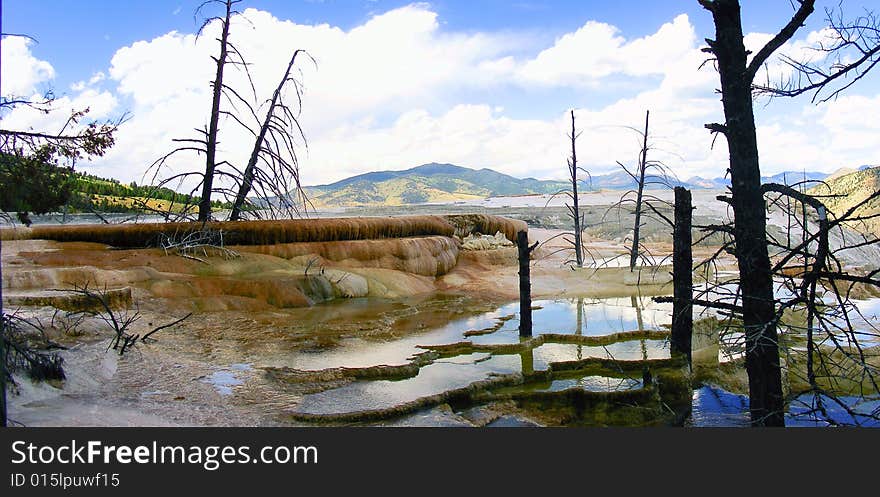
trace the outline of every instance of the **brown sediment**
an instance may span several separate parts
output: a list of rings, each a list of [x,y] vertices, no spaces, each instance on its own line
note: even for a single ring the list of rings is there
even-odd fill
[[[588,407],[592,404],[607,403],[645,404],[655,400],[656,389],[649,387],[635,389],[603,392],[586,390],[581,388],[572,388],[556,391],[539,391],[512,393],[498,396],[488,395],[481,398],[487,400],[513,400],[521,404],[538,403],[542,406],[553,405],[578,408],[576,406]]]
[[[514,314],[498,317],[495,325],[483,329],[477,330],[471,330],[465,331],[463,335],[466,337],[475,336],[480,336],[490,334],[495,332],[499,330],[506,322],[512,320],[517,316]]]
[[[459,263],[466,261],[471,262],[485,266],[493,266],[516,265],[518,258],[516,247],[502,247],[488,250],[464,250],[459,253]]]
[[[289,383],[303,383],[346,380],[399,380],[417,376],[421,367],[431,364],[440,355],[430,352],[417,354],[409,363],[401,365],[381,365],[355,368],[345,367],[331,368],[319,370],[302,370],[285,367],[268,367],[264,368],[268,377],[272,379]]]
[[[267,245],[298,242],[319,242],[414,237],[438,235],[452,237],[456,229],[442,216],[409,216],[404,217],[370,218],[337,218],[301,219],[278,221],[235,221],[200,223],[140,223],[136,224],[39,226],[28,228],[5,228],[0,231],[0,239],[41,239],[68,242],[72,241],[101,243],[120,248],[133,248],[159,246],[160,235],[179,239],[192,232],[208,230],[223,233],[223,244],[228,245]],[[496,221],[500,226],[506,223]]]
[[[574,361],[563,361],[550,363],[549,370],[553,372],[570,371],[576,371],[599,366],[611,370],[636,371],[642,371],[645,367],[651,370],[660,369],[678,368],[686,366],[686,359],[677,358],[661,359],[631,360],[619,360],[604,358],[585,358],[585,359]]]
[[[547,343],[576,344],[582,345],[597,346],[607,345],[621,341],[638,340],[644,339],[661,340],[669,338],[670,334],[669,330],[634,330],[630,331],[619,332],[606,335],[592,336],[566,334],[546,333],[542,335]]]
[[[440,276],[449,272],[456,264],[459,252],[458,244],[454,239],[443,236],[429,236],[375,240],[353,240],[326,242],[308,242],[267,245],[229,246],[228,248],[241,252],[254,252],[287,259],[310,255],[321,257],[323,263],[329,262],[344,267],[375,267],[396,270],[426,276]]]
[[[178,285],[151,285],[150,289],[154,295],[167,298],[184,296],[200,298],[224,295],[249,298],[277,308],[302,307],[333,299],[334,292],[331,284],[323,277],[307,275],[289,275],[282,277],[255,279],[248,279],[217,277],[209,277],[191,278],[185,281],[178,281]]]
[[[103,305],[97,298],[81,293],[77,293],[67,290],[50,291],[20,295],[5,293],[3,297],[3,305],[9,307],[23,306],[44,307],[52,307],[70,312],[93,311],[105,311]],[[92,291],[99,292],[107,306],[113,309],[128,309],[132,304],[132,294],[130,286],[116,289],[92,289]]]

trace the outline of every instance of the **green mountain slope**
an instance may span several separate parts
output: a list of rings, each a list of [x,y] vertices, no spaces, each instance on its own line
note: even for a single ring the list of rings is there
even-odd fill
[[[306,188],[306,193],[316,206],[403,205],[430,202],[447,202],[496,196],[554,193],[568,187],[567,183],[560,181],[543,181],[532,178],[520,179],[488,169],[477,170],[448,164],[431,163],[405,170],[372,172],[344,179],[335,183]]]
[[[124,184],[115,179],[104,178],[75,171],[69,178],[70,198],[68,205],[68,213],[99,211],[103,212],[126,213],[152,213],[156,211],[179,211],[183,204],[193,204],[198,203],[200,197],[191,197],[177,192],[168,188],[139,185],[135,183]],[[227,207],[228,204],[218,200],[213,200],[212,205],[217,208]]]
[[[869,167],[846,174],[831,176],[825,180],[825,184],[814,187],[807,192],[814,195],[835,195],[831,197],[821,197],[822,202],[838,217],[880,189],[880,167]],[[875,218],[856,223],[849,223],[850,227],[863,232],[880,235],[880,218]],[[864,216],[880,214],[880,198],[875,198],[859,209],[856,214]]]

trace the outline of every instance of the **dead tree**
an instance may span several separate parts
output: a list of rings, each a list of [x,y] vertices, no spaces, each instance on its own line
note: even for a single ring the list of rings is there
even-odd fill
[[[524,230],[517,233],[517,239],[519,270],[520,312],[520,317],[519,332],[520,336],[532,336],[532,330],[531,287],[530,280],[530,260],[532,251],[538,246],[537,242],[530,247],[528,243],[528,232]]]
[[[825,8],[827,28],[823,33],[823,38],[811,49],[818,57],[808,57],[799,60],[788,56],[781,56],[781,61],[792,69],[791,76],[771,82],[769,73],[763,83],[755,86],[756,93],[773,97],[793,97],[805,94],[812,94],[811,100],[815,103],[828,102],[863,79],[880,61],[880,17],[873,11],[865,10],[863,14],[851,20],[846,20],[842,8],[835,10]]]
[[[621,168],[635,183],[636,187],[624,193],[617,202],[606,211],[605,216],[614,210],[619,211],[625,205],[632,205],[633,209],[634,220],[631,244],[629,252],[629,266],[631,271],[635,269],[641,254],[646,251],[641,243],[640,230],[643,225],[642,217],[645,213],[646,206],[656,213],[658,208],[654,204],[669,204],[659,198],[645,192],[646,187],[656,184],[670,188],[669,172],[664,164],[659,161],[649,161],[647,157],[650,149],[649,140],[649,118],[650,112],[646,111],[644,131],[631,127],[626,128],[638,132],[641,143],[636,167],[632,170],[618,160],[617,163]]]
[[[635,205],[633,233],[633,238],[630,253],[630,270],[632,271],[635,267],[637,262],[639,250],[639,230],[641,226],[641,222],[642,204],[644,191],[647,162],[649,119],[649,111],[646,111],[645,126],[644,132],[642,137],[643,141],[638,168],[637,191]]]
[[[742,301],[742,317],[745,334],[746,367],[749,375],[750,406],[753,425],[784,426],[784,408],[777,327],[778,319],[773,284],[774,275],[769,256],[766,232],[766,207],[761,183],[752,99],[754,80],[758,70],[776,50],[792,37],[813,11],[813,0],[803,0],[789,22],[747,63],[747,53],[743,44],[739,2],[733,0],[700,1],[713,15],[717,39],[707,41],[710,47],[705,50],[713,55],[720,74],[726,124],[708,124],[707,128],[726,137],[730,154],[731,194],[730,202],[734,213],[733,236],[735,243],[734,251],[740,271],[739,283]]]
[[[68,316],[88,315],[98,318],[107,324],[113,330],[114,335],[108,346],[108,350],[112,348],[121,356],[130,348],[140,342],[152,340],[151,336],[159,331],[178,324],[189,318],[192,313],[167,324],[161,325],[145,333],[133,333],[129,330],[141,317],[140,311],[136,311],[132,313],[127,311],[119,312],[114,310],[108,293],[104,290],[90,288],[88,283],[83,284],[74,284],[70,292],[82,296],[90,304],[85,310],[69,312]]]
[[[872,12],[848,25],[828,14],[833,42],[818,47],[827,66],[782,58],[797,71],[793,79],[776,86],[755,83],[756,74],[778,48],[790,40],[814,10],[814,0],[797,0],[795,12],[785,26],[749,60],[743,43],[739,1],[734,0],[700,0],[700,4],[712,14],[716,29],[716,40],[706,40],[709,46],[704,51],[711,54],[720,74],[725,123],[706,125],[710,131],[726,136],[730,157],[731,197],[720,197],[732,206],[734,225],[721,227],[732,236],[732,243],[725,248],[736,256],[740,276],[734,302],[726,308],[741,317],[745,335],[746,368],[748,372],[752,424],[756,426],[780,426],[784,424],[784,402],[782,386],[778,328],[787,310],[799,309],[807,314],[807,380],[813,390],[826,393],[816,381],[812,362],[816,346],[816,332],[820,329],[839,354],[860,368],[860,374],[877,390],[875,379],[876,369],[865,360],[847,310],[852,307],[849,298],[854,284],[876,285],[875,272],[864,275],[849,274],[840,263],[832,266],[836,252],[876,243],[877,239],[868,239],[832,249],[828,245],[829,230],[858,218],[853,208],[831,221],[822,202],[786,185],[761,185],[760,172],[752,99],[753,95],[792,96],[814,91],[813,101],[824,101],[834,97],[863,77],[877,63],[878,25]],[[771,202],[778,207],[788,205],[788,198],[795,199],[803,211],[808,206],[815,210],[818,228],[808,234],[807,215],[801,216],[802,243],[792,248],[791,236],[784,242],[768,236],[766,230],[766,198],[769,193],[776,196]],[[793,298],[781,298],[774,294],[774,279],[784,282]],[[819,297],[823,294],[838,304],[830,307]],[[850,414],[858,414],[840,400],[839,405]],[[772,262],[769,254],[772,247],[777,253]],[[828,315],[836,315],[845,325],[831,319]],[[820,355],[821,359],[828,371],[827,357]],[[815,410],[826,414],[820,404]],[[849,284],[849,288],[840,288],[842,282]],[[839,342],[845,337],[846,347]],[[823,97],[822,90],[831,92]]]
[[[726,136],[730,158],[731,194],[730,201],[734,215],[735,254],[739,268],[746,350],[746,368],[749,376],[750,412],[752,426],[784,426],[784,398],[782,389],[778,337],[775,316],[775,302],[771,269],[766,237],[766,210],[762,191],[752,94],[753,81],[758,70],[777,49],[790,39],[813,11],[813,0],[803,0],[794,16],[750,61],[744,45],[739,0],[699,0],[700,4],[712,14],[717,38],[706,40],[708,47],[703,50],[713,55],[720,77],[725,124],[708,124],[707,129]]]
[[[226,12],[222,17],[216,16],[205,19],[198,32],[200,36],[206,27],[216,21],[220,23],[221,31],[220,36],[217,40],[220,44],[218,56],[212,57],[216,65],[215,76],[212,82],[212,102],[208,125],[203,129],[196,129],[199,138],[179,138],[172,140],[180,145],[167,154],[154,161],[148,169],[147,174],[152,171],[152,184],[177,190],[192,176],[200,179],[184,198],[183,202],[175,216],[170,211],[166,215],[166,220],[192,219],[193,211],[197,207],[195,220],[205,223],[211,219],[212,203],[212,196],[215,192],[215,180],[231,174],[220,170],[221,166],[230,165],[225,161],[218,161],[217,148],[220,116],[225,113],[221,108],[221,101],[224,95],[231,101],[230,93],[241,99],[237,92],[224,83],[224,76],[227,63],[240,67],[250,76],[243,56],[229,39],[231,17],[241,14],[232,7],[242,0],[206,0],[196,9],[196,15],[209,4],[222,4]],[[205,165],[204,172],[188,171],[159,180],[159,174],[171,158],[182,152],[194,152],[200,155],[205,153]],[[198,205],[191,205],[190,200],[200,192]]]
[[[270,212],[277,208],[288,214],[298,214],[300,205],[304,210],[309,203],[301,186],[299,175],[299,167],[294,137],[299,136],[305,145],[305,136],[297,118],[297,114],[284,102],[283,93],[286,86],[293,85],[297,97],[298,109],[301,103],[301,91],[298,81],[290,75],[298,56],[304,50],[295,50],[285,71],[269,102],[265,117],[256,135],[253,149],[246,167],[241,173],[241,181],[233,203],[230,220],[240,220],[246,203],[247,196],[256,186],[260,191],[260,198],[267,199],[274,197],[280,203],[277,207],[272,202],[266,202]],[[250,108],[252,114],[257,115],[245,100],[243,103]]]
[[[875,408],[870,412],[862,412],[851,402],[842,398],[853,393],[846,391],[846,385],[856,383],[856,398],[873,401],[880,392],[878,379],[880,368],[869,360],[861,342],[878,340],[880,331],[864,319],[855,300],[869,287],[880,288],[880,268],[865,272],[852,272],[839,257],[847,251],[875,245],[880,241],[875,235],[855,234],[847,225],[857,225],[876,216],[865,212],[864,208],[880,198],[879,190],[835,216],[824,204],[821,196],[806,194],[791,186],[770,183],[762,187],[772,207],[785,208],[791,199],[795,211],[809,209],[813,214],[799,219],[797,229],[802,231],[802,242],[792,247],[770,236],[768,240],[771,249],[776,252],[771,270],[776,280],[785,290],[784,297],[778,297],[777,321],[788,329],[802,333],[806,336],[806,351],[787,350],[786,357],[789,364],[789,376],[806,383],[812,396],[807,412],[834,425],[841,421],[828,414],[830,406],[845,411],[856,425],[868,420],[875,423],[880,421],[880,409]],[[788,322],[786,316],[790,311],[805,315],[805,324]],[[833,247],[830,241],[832,233],[837,240]],[[865,388],[874,395],[864,396]]]
[[[567,159],[567,163],[571,187],[556,192],[548,198],[544,208],[548,206],[553,199],[560,195],[566,195],[572,202],[564,204],[572,221],[573,230],[563,232],[548,239],[543,242],[545,244],[558,237],[562,238],[573,249],[575,256],[573,260],[566,260],[565,264],[574,263],[580,268],[584,267],[585,253],[595,259],[583,243],[584,232],[587,228],[584,215],[581,211],[579,203],[579,183],[583,180],[579,180],[579,172],[586,174],[588,179],[591,179],[590,173],[584,168],[577,165],[576,141],[580,134],[576,131],[574,110],[570,110],[571,131],[568,135],[571,147],[571,156]],[[554,251],[553,253],[567,251],[568,247]]]
[[[232,17],[241,14],[232,7],[242,0],[208,0],[201,4],[197,13],[206,5],[216,3],[224,5],[225,13],[224,17],[211,17],[204,22],[199,33],[211,22],[219,22],[221,27],[219,56],[213,58],[216,64],[215,78],[212,82],[212,105],[208,126],[202,130],[196,130],[200,136],[194,139],[174,139],[179,146],[153,163],[148,170],[153,172],[152,183],[177,190],[190,178],[198,178],[198,184],[182,197],[182,202],[171,206],[176,211],[163,213],[167,220],[194,219],[201,222],[210,221],[213,195],[220,194],[233,204],[230,219],[240,220],[246,207],[267,208],[271,217],[294,217],[309,205],[300,184],[297,151],[301,141],[305,146],[305,137],[298,120],[301,91],[300,84],[292,74],[297,58],[304,51],[296,50],[272,96],[267,101],[266,114],[261,118],[258,113],[256,90],[248,68],[249,64],[230,38],[230,25]],[[241,167],[219,158],[218,149],[220,117],[231,119],[254,136],[254,144],[247,163]],[[205,172],[187,171],[158,181],[158,175],[172,157],[181,152],[205,153]],[[250,95],[224,83],[224,72],[228,65],[243,71],[250,86]],[[298,105],[292,107],[284,99],[285,90],[292,84]],[[250,203],[247,196],[255,193],[261,205]],[[192,204],[191,199],[201,191],[197,206]]]
[[[220,111],[220,104],[223,88],[224,69],[228,59],[228,42],[230,22],[232,11],[232,5],[241,0],[225,0],[225,16],[222,20],[222,30],[220,40],[220,51],[219,56],[215,58],[216,66],[215,78],[212,84],[213,90],[211,111],[208,131],[205,140],[206,163],[202,186],[202,193],[199,205],[198,216],[198,221],[205,222],[211,218],[211,200],[216,164],[216,150]]]
[[[737,0],[702,0],[701,5],[712,13],[716,28],[716,40],[707,40],[710,52],[715,56],[720,75],[726,124],[709,125],[710,130],[724,134],[727,139],[729,152],[736,255],[739,266],[743,303],[743,319],[746,336],[746,366],[749,377],[751,418],[753,425],[784,426],[784,407],[780,373],[778,339],[774,320],[775,310],[770,263],[765,235],[766,225],[764,202],[761,185],[755,124],[751,91],[754,74],[772,52],[793,35],[812,10],[812,2],[803,3],[797,16],[763,49],[755,56],[751,66],[747,66],[747,53],[744,46],[739,4]]]
[[[583,222],[579,208],[578,179],[578,172],[576,148],[576,140],[579,135],[576,131],[575,126],[575,117],[574,110],[571,110],[571,132],[569,136],[571,144],[571,156],[568,161],[568,167],[570,175],[572,204],[566,206],[573,221],[574,235],[573,243],[575,252],[576,262],[578,267],[583,267],[584,260],[583,256],[582,229]]]
[[[683,187],[676,187],[674,191],[675,195],[675,202],[673,240],[673,265],[674,287],[672,324],[671,335],[671,347],[674,352],[686,354],[689,363],[691,356],[693,325],[693,270],[691,222],[692,213],[691,192]]]

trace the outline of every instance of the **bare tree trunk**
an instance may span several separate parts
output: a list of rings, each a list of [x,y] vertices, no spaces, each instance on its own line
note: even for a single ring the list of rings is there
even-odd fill
[[[211,197],[213,190],[214,171],[216,166],[216,149],[220,110],[220,105],[223,86],[223,77],[224,69],[227,58],[227,49],[230,21],[232,10],[232,0],[226,0],[226,13],[220,40],[220,54],[216,60],[217,66],[215,78],[213,82],[213,94],[212,109],[206,143],[206,165],[202,188],[202,193],[199,205],[198,221],[207,222],[211,215]]]
[[[521,363],[521,370],[524,375],[530,374],[534,373],[534,349],[528,346],[527,349],[520,353]],[[523,338],[523,342],[528,339]]]
[[[571,213],[574,223],[574,241],[576,261],[578,267],[583,267],[582,235],[580,219],[577,179],[577,166],[576,143],[577,134],[575,128],[575,117],[573,109],[571,112],[571,158],[569,162],[570,177],[572,186],[572,196],[573,204],[570,208]]]
[[[582,336],[585,328],[584,323],[584,298],[577,298],[577,307],[576,326],[575,335]],[[577,360],[582,360],[582,345],[578,344],[576,348],[577,350]]]
[[[673,280],[674,288],[671,339],[671,347],[673,352],[685,354],[690,364],[691,358],[693,323],[692,311],[693,289],[693,277],[691,219],[692,211],[691,192],[683,187],[676,187],[674,191],[675,195],[673,242]]]
[[[528,234],[525,230],[517,232],[517,241],[519,265],[520,318],[519,332],[520,336],[532,336],[532,331],[531,288],[530,281],[530,255],[537,243],[530,248],[528,244]]]
[[[633,271],[637,263],[639,248],[639,234],[641,221],[642,205],[647,165],[647,160],[646,158],[648,146],[647,144],[649,127],[649,111],[646,111],[645,128],[643,136],[643,146],[640,154],[639,171],[639,179],[637,187],[637,194],[635,206],[635,215],[632,245],[630,255],[630,270]]]
[[[6,341],[5,318],[3,315],[2,300],[2,285],[0,285],[0,427],[7,427],[7,417],[6,380],[7,375],[6,366],[7,358]],[[2,241],[0,241],[0,258],[2,258]],[[0,264],[0,281],[2,281],[2,264]]]
[[[754,73],[747,64],[747,52],[744,46],[739,2],[735,0],[702,0],[701,4],[712,13],[716,29],[716,40],[710,42],[710,48],[716,57],[721,82],[725,122],[724,126],[710,125],[710,129],[719,130],[725,134],[729,148],[732,201],[734,216],[734,234],[742,295],[743,321],[746,338],[746,367],[749,379],[751,421],[753,426],[784,426],[784,407],[772,276],[766,236],[766,209],[761,183],[756,132],[752,101],[752,80]]]
[[[266,116],[255,141],[251,156],[243,174],[242,182],[233,205],[230,220],[239,220],[241,216],[241,212],[246,198],[252,187],[254,179],[254,171],[268,131],[283,89],[290,77],[290,73],[298,55],[302,50],[296,50],[290,60],[287,68],[283,76],[272,97]]]

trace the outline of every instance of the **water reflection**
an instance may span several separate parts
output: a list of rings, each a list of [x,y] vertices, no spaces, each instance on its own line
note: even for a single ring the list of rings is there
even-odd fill
[[[580,344],[544,343],[539,346],[521,348],[509,353],[470,353],[437,360],[421,368],[416,376],[400,380],[358,381],[336,388],[304,396],[295,412],[310,414],[344,414],[362,411],[394,408],[417,399],[461,388],[496,375],[545,371],[555,362],[566,362],[592,358],[624,360],[659,359],[670,358],[668,341],[644,339],[615,342],[605,346],[588,346]],[[518,336],[518,303],[511,303],[479,315],[453,320],[437,328],[383,342],[351,340],[335,350],[318,354],[293,354],[289,367],[314,370],[341,367],[359,367],[406,364],[417,354],[425,352],[419,345],[446,345],[465,341],[482,345],[521,344],[531,339]],[[533,314],[535,336],[546,333],[586,336],[600,336],[621,332],[660,328],[661,323],[668,322],[672,306],[639,299],[579,299],[535,300]],[[596,391],[623,390],[642,387],[642,380],[633,378],[608,378],[600,376],[584,376],[579,378],[555,380],[544,388],[554,391],[574,387]]]
[[[839,403],[825,396],[818,397],[812,394],[802,394],[793,399],[785,416],[786,427],[826,427],[836,425],[858,425],[866,427],[880,427],[880,421],[866,417],[880,408],[880,398],[861,399],[856,397],[840,397],[836,399],[848,407],[842,407]],[[715,385],[707,385],[694,390],[691,418],[688,424],[695,427],[750,427],[749,400],[747,395],[735,394]],[[821,400],[824,413],[817,409]],[[854,417],[847,409],[857,414]]]
[[[403,329],[394,339],[382,341],[351,338],[342,340],[336,348],[318,353],[294,352],[288,357],[286,366],[303,370],[316,370],[340,367],[367,367],[377,365],[400,365],[408,363],[413,356],[424,351],[419,345],[442,345],[465,341],[486,345],[519,343],[518,303],[509,303],[489,312],[461,318],[450,312],[449,321],[442,325],[429,329],[419,328],[419,319],[412,319],[410,330]],[[646,299],[639,301],[640,305],[634,306],[630,298],[592,299],[574,299],[538,300],[533,302],[534,336],[546,333],[568,334],[590,336],[602,336],[619,332],[662,328],[662,324],[670,322],[671,304],[658,304]],[[551,360],[577,360],[589,357],[608,357],[633,359],[658,358],[669,352],[659,344],[646,341],[639,350],[633,352],[633,344],[618,343],[608,349],[572,345],[564,347],[565,353],[560,353],[558,348],[545,345],[537,350],[534,359],[523,358],[523,364],[535,362],[533,367],[541,369]],[[467,332],[490,329],[495,331],[467,336]]]
[[[423,397],[465,387],[477,380],[485,378],[492,373],[513,373],[520,369],[520,359],[512,355],[487,357],[487,354],[470,354],[457,357],[453,360],[439,361],[422,368],[415,377],[397,381],[386,380],[353,382],[339,388],[305,396],[300,404],[295,408],[295,412],[313,414],[334,414],[387,409],[411,402]]]

